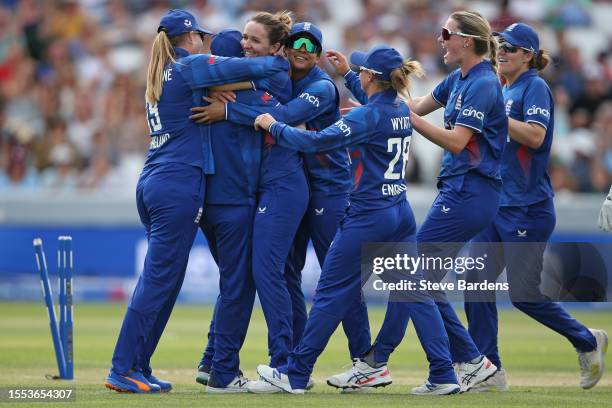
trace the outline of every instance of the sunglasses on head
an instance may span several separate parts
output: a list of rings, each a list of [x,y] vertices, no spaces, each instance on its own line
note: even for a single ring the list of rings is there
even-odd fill
[[[499,47],[501,51],[502,50],[507,53],[514,53],[518,52],[519,49],[521,49],[528,52],[532,52],[531,50],[523,47],[520,47],[514,46],[507,42],[502,42]]]
[[[290,42],[289,46],[291,49],[298,50],[305,46],[305,50],[309,53],[317,53],[321,51],[320,47],[308,38],[306,37],[298,37]]]
[[[481,38],[481,37],[477,35],[473,35],[460,32],[451,31],[444,27],[442,27],[442,37],[444,41],[446,41],[450,40],[451,36],[454,35],[460,36],[462,37]]]

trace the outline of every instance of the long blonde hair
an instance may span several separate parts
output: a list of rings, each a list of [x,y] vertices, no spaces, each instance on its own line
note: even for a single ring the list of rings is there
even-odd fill
[[[480,13],[469,11],[458,11],[451,14],[450,17],[457,22],[460,32],[467,34],[478,36],[473,38],[474,44],[474,50],[476,55],[485,57],[489,59],[495,71],[497,71],[497,58],[498,43],[496,37],[492,35],[492,30],[488,21]]]
[[[152,45],[151,55],[147,71],[146,89],[145,96],[146,102],[153,105],[158,102],[161,96],[163,88],[163,72],[165,67],[168,62],[176,63],[176,56],[173,47],[173,41],[171,42],[165,31],[160,31],[155,38]]]

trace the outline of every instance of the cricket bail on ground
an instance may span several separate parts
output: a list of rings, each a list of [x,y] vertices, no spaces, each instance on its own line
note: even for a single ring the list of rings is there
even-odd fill
[[[55,354],[59,372],[59,376],[49,376],[47,378],[72,380],[74,376],[74,364],[73,295],[72,283],[73,273],[73,259],[72,236],[59,236],[57,253],[59,294],[58,298],[60,319],[58,325],[46,258],[41,238],[34,238],[33,243],[37,270],[40,274],[43,296],[48,313],[51,335],[53,342]]]

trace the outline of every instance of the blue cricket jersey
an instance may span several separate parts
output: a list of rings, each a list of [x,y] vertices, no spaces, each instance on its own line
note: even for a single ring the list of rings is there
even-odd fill
[[[293,126],[305,123],[308,130],[317,130],[325,128],[336,122],[341,117],[339,109],[339,94],[331,78],[323,71],[317,65],[311,69],[307,75],[293,84],[292,100],[284,105],[274,105],[266,107],[251,106],[238,103],[227,104],[227,119],[237,123],[252,124],[258,115],[264,113],[270,113],[278,120]],[[308,174],[312,196],[328,196],[346,195],[350,190],[352,185],[349,155],[347,149],[339,149],[335,151],[305,154],[305,167]],[[260,87],[270,87],[267,80],[257,81]]]
[[[500,171],[501,159],[508,131],[508,122],[505,113],[501,86],[490,62],[485,60],[471,68],[465,77],[461,77],[461,72],[458,68],[450,74],[436,87],[432,93],[434,100],[444,107],[444,120],[446,129],[452,129],[458,125],[472,129],[474,133],[464,149],[458,155],[445,150],[442,161],[441,171],[438,178],[443,179],[475,171],[484,176],[496,180],[501,180]]]
[[[254,129],[252,125],[245,126],[226,121],[220,121],[210,125],[212,144],[215,157],[216,174],[207,175],[206,204],[219,205],[255,205],[257,200],[257,193],[262,156],[263,133]],[[262,90],[245,90],[236,92],[237,102],[251,105],[274,106],[279,102],[268,93]],[[219,36],[211,45],[211,50],[214,54],[229,57],[238,57],[243,55],[242,48],[232,37]],[[288,77],[284,72],[275,83],[282,81]]]
[[[280,57],[236,58],[227,58],[204,54],[189,54],[186,50],[176,47],[175,51],[177,59],[175,63],[168,63],[164,70],[163,90],[160,100],[155,104],[146,104],[147,116],[150,132],[151,140],[145,165],[171,162],[187,164],[199,167],[207,174],[214,174],[214,158],[209,133],[210,127],[197,124],[189,119],[191,106],[201,106],[205,88],[221,84],[265,77],[280,72],[286,73],[289,67],[287,61]]]
[[[544,141],[539,148],[533,149],[519,143],[508,136],[501,164],[501,175],[503,183],[500,206],[525,206],[538,203],[554,196],[553,191],[549,177],[546,171],[553,139],[554,117],[554,100],[550,89],[544,80],[538,76],[537,69],[530,69],[519,76],[510,87],[504,85],[503,92],[505,104],[505,110],[508,117],[522,122],[535,123],[546,129]]]
[[[309,153],[328,151],[346,147],[354,147],[359,149],[363,167],[360,174],[356,175],[355,186],[350,195],[351,208],[356,211],[366,211],[386,208],[406,200],[404,176],[405,163],[408,158],[409,147],[412,131],[408,106],[398,98],[396,91],[384,91],[372,95],[367,105],[356,108],[331,126],[319,131],[312,131],[293,128],[282,122],[276,122],[270,128],[270,132],[281,146],[285,146]]]
[[[266,132],[264,138],[264,143],[263,156],[260,175],[260,186],[269,182],[286,176],[292,174],[297,171],[303,171],[303,163],[301,155],[297,151],[277,145],[274,139]],[[274,96],[276,103],[267,105],[274,106],[278,106],[283,103],[287,103],[291,99],[292,89],[290,78],[287,74],[277,74],[253,82],[256,89],[264,93],[262,97],[272,99]],[[253,126],[254,120],[260,111],[254,106],[238,102],[226,104],[226,119],[234,123],[250,126]],[[238,112],[248,111],[253,113],[246,114],[240,113],[236,113],[235,106],[239,106]],[[264,109],[265,112],[270,109]]]

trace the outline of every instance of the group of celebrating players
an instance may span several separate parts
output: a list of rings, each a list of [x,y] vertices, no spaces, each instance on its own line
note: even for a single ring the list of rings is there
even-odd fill
[[[161,20],[153,45],[147,75],[146,108],[151,140],[148,156],[136,189],[137,208],[149,242],[144,268],[130,301],[116,345],[105,387],[122,392],[150,393],[171,391],[173,385],[154,376],[149,364],[181,289],[190,250],[198,229],[202,229],[220,272],[219,292],[197,378],[212,393],[303,393],[314,385],[311,376],[315,362],[341,322],[348,340],[352,369],[328,378],[327,383],[346,392],[361,392],[393,382],[387,364],[412,319],[429,364],[429,377],[411,392],[416,395],[447,395],[461,392],[509,389],[497,346],[497,312],[494,301],[464,303],[469,327],[464,328],[443,292],[414,291],[409,302],[390,299],[380,332],[372,343],[366,305],[361,294],[361,244],[368,242],[440,243],[535,243],[519,254],[513,245],[504,246],[502,261],[486,270],[495,279],[505,268],[510,286],[530,287],[529,303],[513,299],[515,307],[567,338],[578,352],[582,388],[592,388],[602,376],[608,335],[602,330],[589,329],[571,317],[560,305],[546,300],[538,291],[543,249],[555,226],[553,192],[546,171],[553,134],[554,103],[549,87],[537,74],[550,61],[532,27],[518,22],[495,34],[479,13],[459,10],[449,16],[438,39],[444,51],[444,64],[459,65],[428,96],[409,96],[410,77],[424,74],[418,62],[406,59],[390,46],[379,44],[367,52],[353,51],[349,59],[337,51],[326,51],[326,57],[360,105],[341,114],[338,90],[330,76],[317,66],[323,53],[323,35],[312,22],[293,23],[289,12],[254,14],[241,32],[227,29],[215,34],[200,27],[194,16],[183,10],[170,10]],[[405,170],[413,129],[444,149],[437,196],[423,224],[418,228],[406,197]],[[260,380],[248,381],[239,369],[239,353],[246,335],[257,292],[268,328],[269,364],[256,367]],[[322,271],[309,314],[300,284],[308,242],[312,241]],[[444,107],[444,126],[433,125],[422,117]],[[429,279],[442,280],[446,271],[436,271]],[[424,278],[420,269],[410,279]]]

